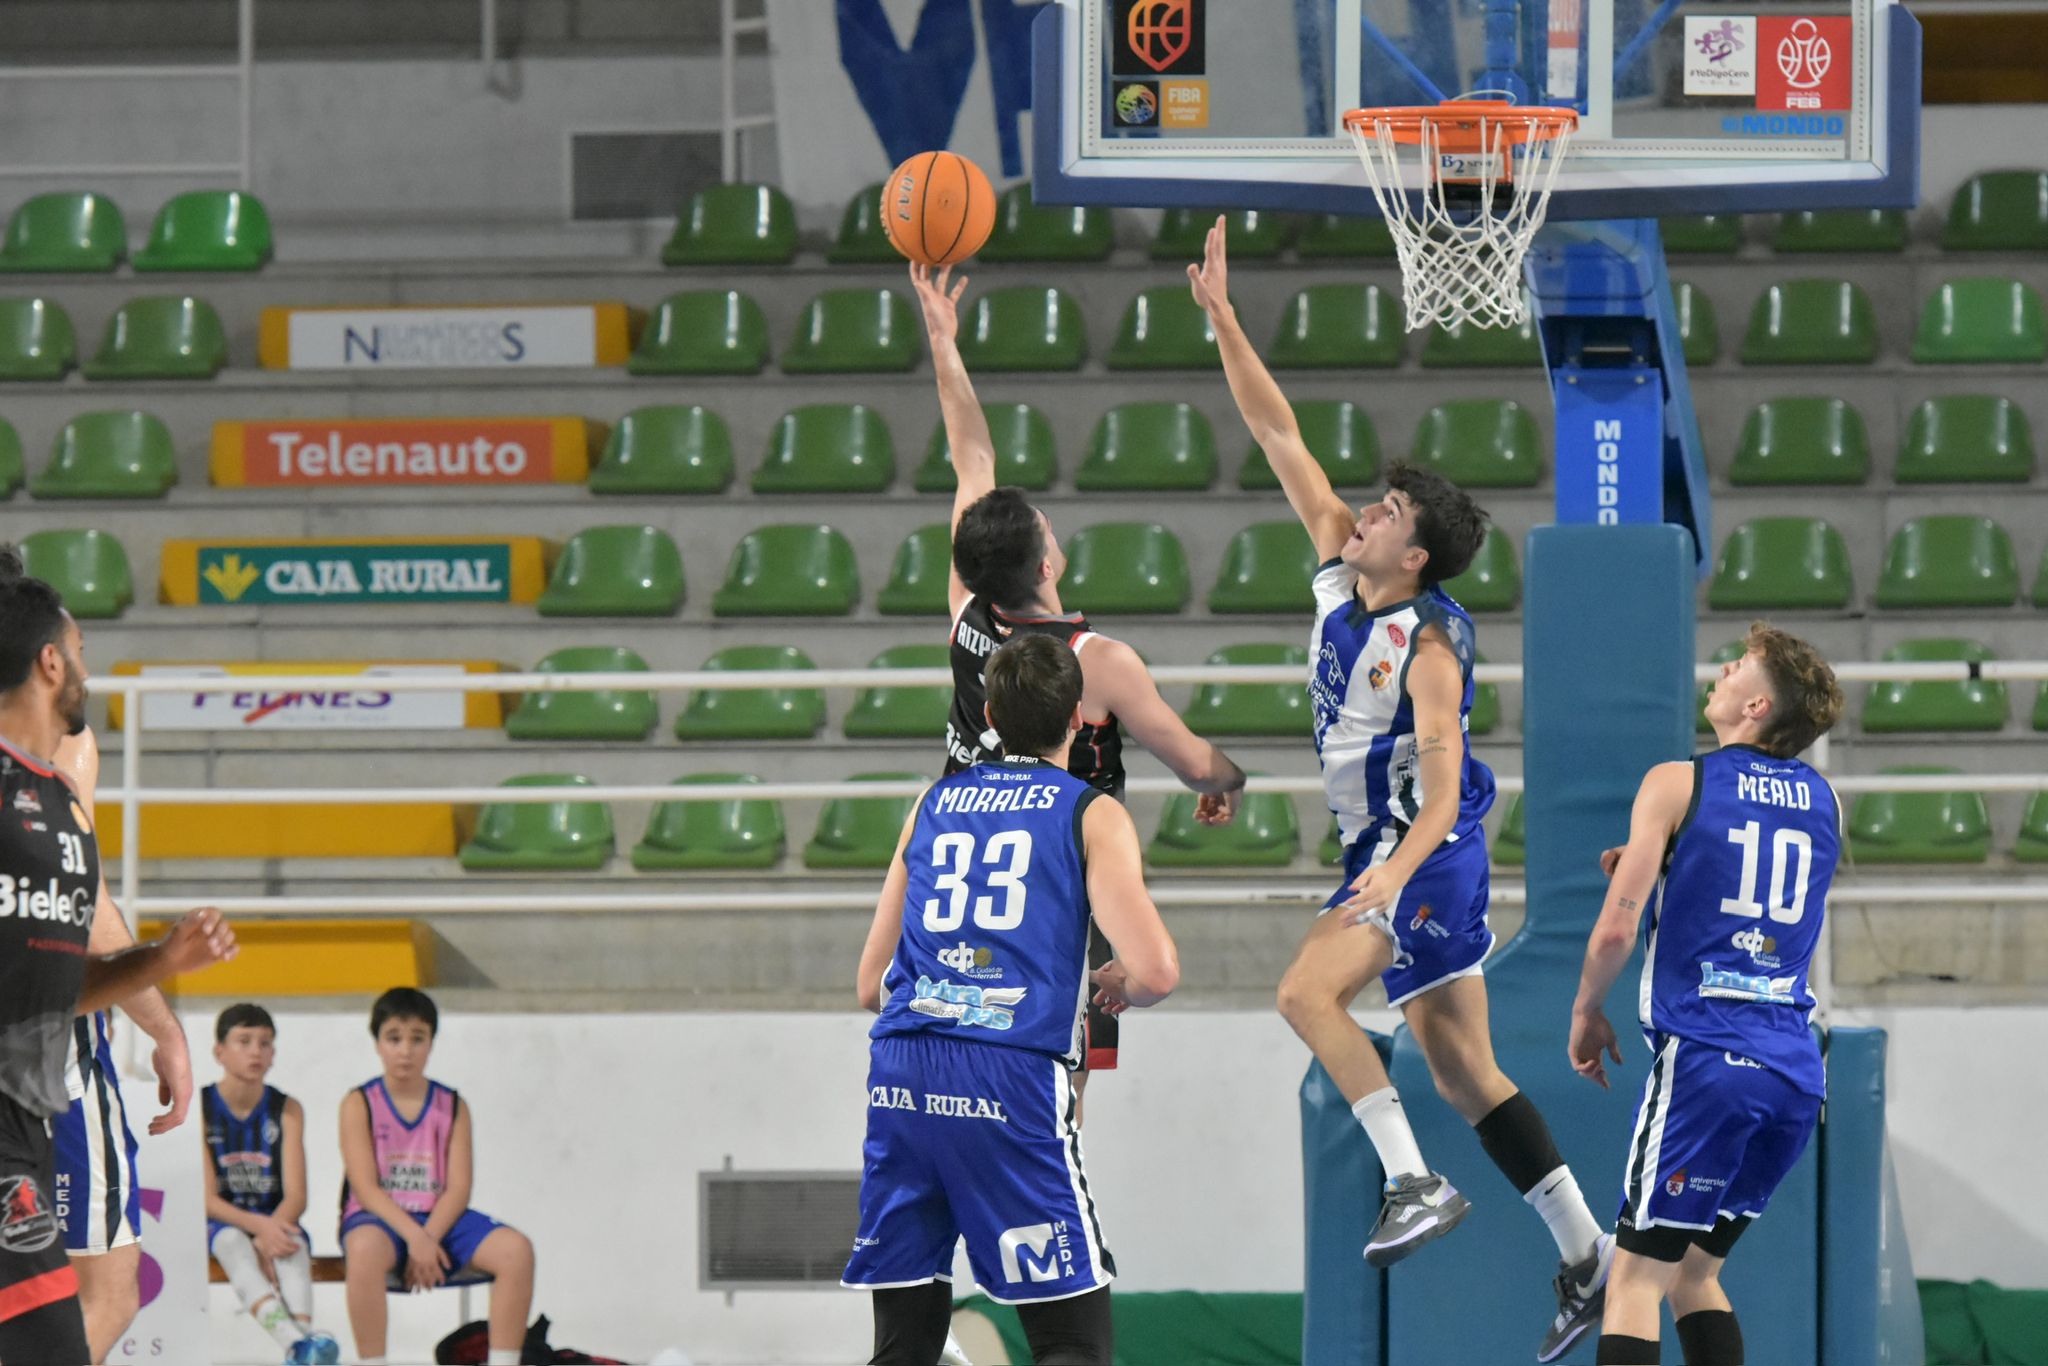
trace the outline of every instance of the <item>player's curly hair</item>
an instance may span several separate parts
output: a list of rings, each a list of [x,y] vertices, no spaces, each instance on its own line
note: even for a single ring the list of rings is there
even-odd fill
[[[1427,588],[1463,573],[1481,548],[1487,532],[1488,514],[1463,490],[1437,472],[1404,462],[1396,462],[1388,468],[1386,479],[1389,489],[1404,492],[1415,512],[1410,543],[1425,550],[1428,558],[1419,575],[1421,586]]]
[[[1044,534],[1035,508],[1022,489],[1006,486],[993,489],[965,509],[953,532],[953,563],[963,585],[977,597],[996,606],[1015,609],[1029,606],[1034,599],[1039,567],[1045,557]]]
[[[1844,694],[1831,667],[1814,646],[1761,620],[1752,623],[1745,641],[1746,651],[1760,654],[1775,704],[1759,745],[1778,757],[1791,757],[1800,754],[1838,721],[1844,706]]]

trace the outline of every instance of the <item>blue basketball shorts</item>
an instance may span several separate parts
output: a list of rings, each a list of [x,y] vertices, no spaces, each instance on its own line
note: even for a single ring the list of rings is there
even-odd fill
[[[950,1280],[956,1240],[964,1238],[974,1278],[989,1298],[1008,1304],[1057,1300],[1087,1293],[1111,1282],[1115,1262],[1103,1242],[1084,1170],[1070,1075],[1059,1061],[1045,1054],[924,1034],[904,1034],[872,1040],[859,1228],[842,1284],[855,1289],[889,1289]]]
[[[1630,1143],[1619,1221],[1624,1227],[1710,1230],[1717,1221],[1759,1216],[1804,1151],[1818,1121],[1822,1100],[1797,1088],[1782,1074],[1732,1052],[1668,1035],[1653,1039],[1654,1056]]]
[[[462,1213],[441,1240],[441,1246],[448,1255],[451,1275],[470,1266],[477,1250],[484,1240],[503,1225],[473,1208]],[[345,1217],[340,1226],[340,1235],[344,1243],[350,1231],[363,1227],[374,1227],[389,1239],[396,1254],[395,1273],[402,1277],[409,1258],[408,1246],[398,1232],[376,1215],[366,1210],[359,1209]],[[411,1212],[415,1222],[423,1226],[429,1217],[425,1212]]]
[[[1476,826],[1439,846],[1407,882],[1394,908],[1363,926],[1386,933],[1394,942],[1395,960],[1382,976],[1390,1006],[1398,1006],[1446,982],[1479,973],[1495,942],[1487,920],[1490,891],[1490,869],[1483,831]],[[1391,824],[1366,829],[1344,852],[1344,880],[1319,913],[1327,913],[1352,895],[1351,883],[1369,867],[1383,861],[1398,845]]]
[[[139,1241],[142,1215],[136,1168],[138,1142],[129,1128],[118,1082],[110,1071],[97,1064],[83,1070],[84,1094],[73,1099],[68,1110],[52,1120],[55,1157],[54,1210],[63,1229],[65,1249],[75,1255],[99,1255]]]

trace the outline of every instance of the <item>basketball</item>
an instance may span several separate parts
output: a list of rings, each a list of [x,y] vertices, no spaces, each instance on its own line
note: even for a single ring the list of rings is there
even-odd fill
[[[882,216],[890,242],[907,259],[933,267],[952,265],[973,256],[985,243],[994,225],[995,194],[985,173],[970,160],[945,150],[916,154],[897,167],[883,187]]]

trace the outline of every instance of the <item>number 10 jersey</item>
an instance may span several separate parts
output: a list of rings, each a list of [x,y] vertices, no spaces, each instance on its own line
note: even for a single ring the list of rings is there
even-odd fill
[[[1038,1052],[1077,1067],[1083,1048],[1081,1022],[1089,991],[1087,955],[1089,914],[1081,826],[1082,812],[1100,793],[1084,781],[1041,760],[1010,758],[982,763],[934,783],[920,803],[904,856],[908,874],[900,939],[883,981],[885,999],[871,1038],[924,1032]]]
[[[1692,803],[1668,850],[1664,875],[1645,923],[1646,951],[1640,987],[1639,1013],[1653,1050],[1669,1035],[1710,1046],[1777,1071],[1808,1095],[1825,1095],[1824,1063],[1808,1026],[1815,1000],[1808,986],[1808,969],[1822,929],[1825,902],[1841,849],[1837,796],[1823,776],[1797,758],[1780,758],[1748,745],[1731,745],[1695,758]]]

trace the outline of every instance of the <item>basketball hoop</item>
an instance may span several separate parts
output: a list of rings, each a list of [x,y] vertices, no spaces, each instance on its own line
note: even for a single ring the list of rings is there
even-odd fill
[[[1572,108],[1515,105],[1512,100],[1463,97],[1434,106],[1361,108],[1343,116],[1393,239],[1403,274],[1406,328],[1413,331],[1433,322],[1491,327],[1519,326],[1527,317],[1521,266],[1526,252],[1543,219],[1556,175],[1579,119]],[[1411,196],[1402,178],[1403,164],[1420,161],[1421,189]]]

